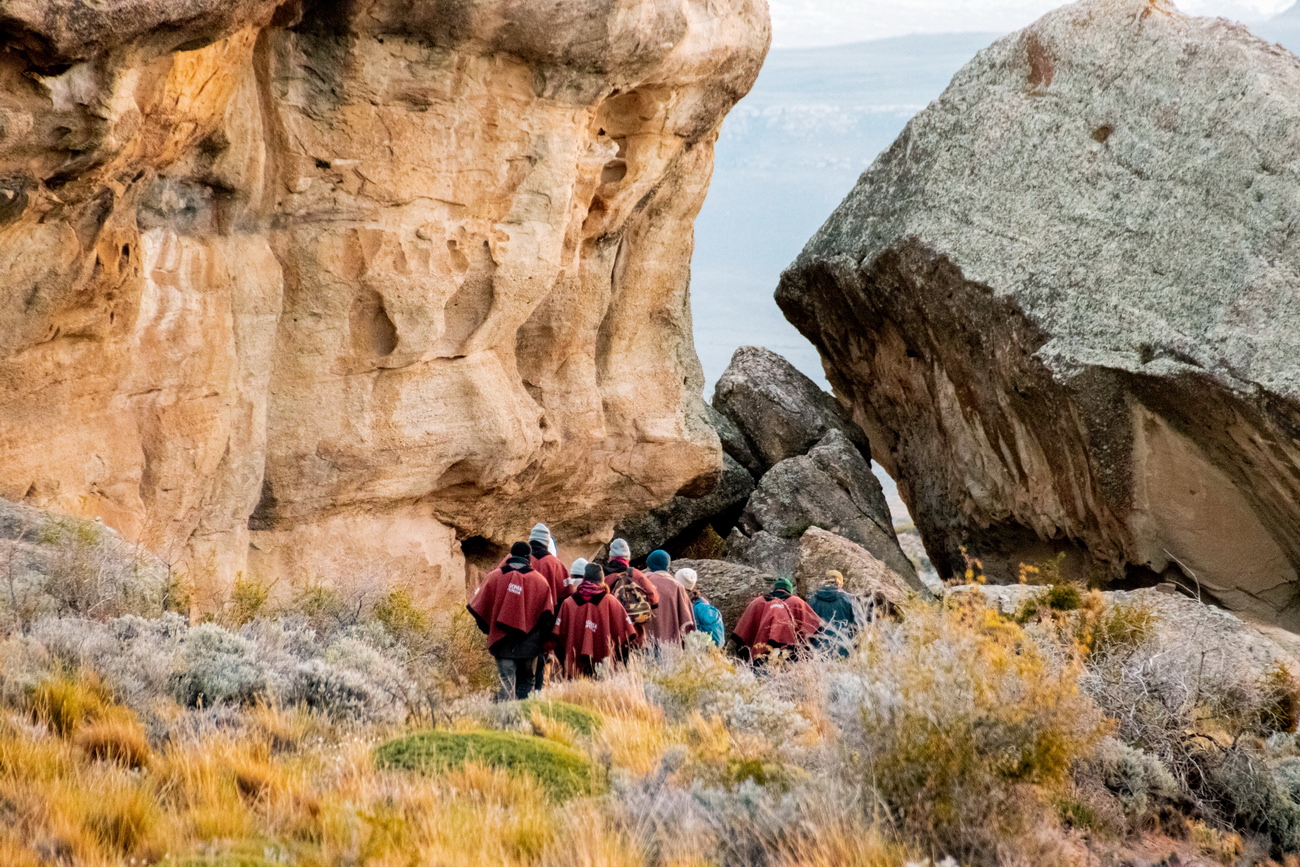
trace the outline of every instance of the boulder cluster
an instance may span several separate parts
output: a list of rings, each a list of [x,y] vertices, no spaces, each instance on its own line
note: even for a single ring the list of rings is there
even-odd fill
[[[914,565],[902,551],[880,483],[872,471],[870,446],[861,429],[843,413],[836,400],[780,356],[762,347],[740,347],[715,388],[709,413],[723,443],[725,471],[714,489],[698,497],[679,495],[661,507],[626,523],[617,530],[638,552],[667,543],[668,550],[684,558],[674,563],[697,570],[702,588],[731,624],[751,597],[769,588],[774,577],[793,577],[800,595],[815,589],[830,568],[843,572],[850,592],[880,592],[893,602],[901,601],[910,591],[927,592]]]

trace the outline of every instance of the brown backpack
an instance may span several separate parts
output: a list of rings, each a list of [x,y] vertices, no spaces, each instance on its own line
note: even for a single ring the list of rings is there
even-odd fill
[[[615,582],[612,589],[614,597],[622,604],[629,618],[634,625],[643,625],[651,619],[653,614],[648,595],[644,589],[635,581],[629,567],[628,571],[623,573]]]

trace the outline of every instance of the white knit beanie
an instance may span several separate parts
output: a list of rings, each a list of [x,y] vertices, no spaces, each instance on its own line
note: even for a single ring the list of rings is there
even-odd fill
[[[533,527],[528,540],[529,542],[536,541],[546,543],[549,549],[551,541],[551,534],[548,527],[543,523],[538,522]]]
[[[620,537],[612,541],[609,550],[609,555],[614,558],[621,558],[630,560],[631,554],[629,543]]]
[[[586,567],[589,561],[584,558],[578,558],[572,562],[569,572],[570,580],[575,579],[579,581],[583,580]]]
[[[687,590],[694,590],[698,580],[697,572],[693,569],[689,568],[682,568],[675,573],[676,580]]]

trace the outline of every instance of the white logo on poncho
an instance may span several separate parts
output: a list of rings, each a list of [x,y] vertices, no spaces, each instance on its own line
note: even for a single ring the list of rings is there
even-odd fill
[[[508,592],[513,594],[522,595],[524,589],[521,585],[512,583],[508,587]]]
[[[591,620],[587,620],[585,626],[586,629],[592,631],[597,631],[598,627],[596,623]]]

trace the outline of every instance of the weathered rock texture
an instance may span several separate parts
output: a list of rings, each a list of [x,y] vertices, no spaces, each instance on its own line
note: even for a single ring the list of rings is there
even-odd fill
[[[791,578],[798,559],[800,539],[810,527],[819,527],[847,538],[871,552],[918,590],[924,589],[913,567],[900,548],[881,486],[857,448],[839,430],[832,430],[807,454],[786,459],[762,477],[756,491],[748,500],[735,531],[729,537],[729,558]]]
[[[623,522],[614,530],[614,535],[628,541],[638,561],[655,548],[666,548],[671,554],[695,541],[703,530],[717,522],[723,524],[722,531],[729,530],[755,486],[752,475],[728,454],[723,455],[723,472],[714,488],[701,497],[676,496],[663,505],[645,514]]]
[[[831,430],[838,430],[870,459],[869,445],[860,428],[849,420],[835,400],[781,356],[763,347],[743,346],[737,350],[715,387],[712,406],[729,424],[718,426],[724,448],[756,475],[761,475],[786,459],[806,454]]]
[[[686,294],[692,223],[706,189],[720,119],[753,82],[769,39],[762,0],[414,0],[176,0],[17,0],[0,10],[0,203],[0,495],[65,512],[97,517],[185,568],[215,594],[240,570],[314,579],[380,563],[424,588],[458,591],[464,577],[463,544],[486,556],[542,518],[567,538],[609,529],[621,514],[709,485],[720,470],[718,441],[705,417]]]
[[[817,527],[810,527],[800,539],[797,565],[793,573],[798,593],[805,597],[816,591],[824,582],[829,570],[839,571],[845,578],[844,589],[853,594],[864,597],[877,592],[893,605],[901,604],[918,591],[916,586],[863,547],[843,537]],[[928,591],[921,591],[928,598]]]
[[[1185,17],[1164,1],[1090,0],[1063,8],[981,53],[877,161],[783,277],[777,296],[788,317],[821,348],[830,381],[870,436],[874,457],[893,474],[941,575],[962,570],[961,545],[982,559],[990,578],[1010,579],[1017,563],[1071,551],[1070,569],[1150,579],[1165,572],[1215,595],[1231,607],[1300,628],[1297,570],[1300,558],[1300,243],[1300,62],[1226,21]]]
[[[696,570],[698,577],[697,590],[719,609],[728,631],[734,628],[748,603],[755,597],[773,589],[775,577],[770,573],[743,565],[721,560],[683,560],[673,560],[672,566],[674,570],[689,568]]]

